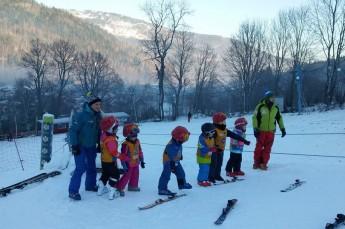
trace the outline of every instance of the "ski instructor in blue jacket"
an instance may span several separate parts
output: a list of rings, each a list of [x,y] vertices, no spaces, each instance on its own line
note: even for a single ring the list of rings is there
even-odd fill
[[[97,97],[91,97],[88,102],[85,103],[82,111],[75,114],[72,118],[72,123],[69,130],[69,138],[75,161],[75,165],[76,167],[71,178],[69,186],[69,197],[74,200],[82,200],[79,191],[82,174],[86,171],[85,188],[86,191],[93,191],[97,192],[96,177],[97,176],[95,159],[98,147],[100,132],[99,124],[101,119],[101,99]]]

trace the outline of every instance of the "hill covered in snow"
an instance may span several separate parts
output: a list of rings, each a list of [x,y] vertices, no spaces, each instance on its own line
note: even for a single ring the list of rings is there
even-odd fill
[[[51,229],[100,228],[179,228],[183,229],[196,228],[215,228],[214,223],[228,199],[238,198],[238,202],[221,227],[226,228],[249,229],[324,229],[326,222],[332,222],[337,213],[344,213],[345,191],[344,173],[345,157],[345,148],[344,137],[345,129],[344,110],[322,112],[314,112],[301,115],[293,114],[283,114],[287,133],[286,137],[282,138],[277,130],[268,171],[252,170],[255,141],[250,124],[248,128],[248,138],[251,142],[250,147],[246,146],[243,155],[242,169],[246,173],[244,181],[205,188],[197,186],[196,177],[199,169],[195,158],[197,139],[200,133],[200,126],[205,122],[211,122],[211,117],[194,119],[188,124],[186,117],[174,122],[144,123],[140,125],[139,139],[141,140],[147,168],[140,170],[140,181],[141,193],[126,192],[126,196],[110,201],[107,197],[84,191],[83,182],[80,191],[83,201],[77,202],[69,200],[67,191],[70,175],[74,167],[72,158],[68,169],[62,170],[62,175],[48,179],[41,183],[29,186],[22,190],[15,191],[6,197],[0,198],[0,228],[12,229],[19,228]],[[182,125],[188,128],[192,134],[188,142],[184,144],[182,164],[185,170],[187,181],[193,185],[193,189],[182,191],[186,196],[145,211],[139,211],[138,207],[158,199],[157,190],[158,181],[162,168],[162,154],[165,145],[169,140],[171,130],[178,125]],[[19,151],[23,157],[25,171],[21,171],[20,166],[5,169],[17,161],[14,142],[0,142],[0,186],[5,186],[38,173],[39,147],[40,141],[38,137],[17,140]],[[65,135],[54,135],[53,161],[46,165],[46,172],[64,167],[69,156],[64,141]],[[285,193],[279,192],[296,179],[307,181],[304,185],[290,192]],[[172,175],[169,185],[170,190],[178,191],[175,177]],[[223,170],[229,157],[228,146],[224,155]],[[227,119],[227,126],[232,128],[235,117]],[[250,123],[251,116],[246,116]],[[226,172],[222,171],[224,177]]]

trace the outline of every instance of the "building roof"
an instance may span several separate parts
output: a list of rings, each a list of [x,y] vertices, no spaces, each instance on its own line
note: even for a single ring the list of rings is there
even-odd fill
[[[122,119],[127,118],[130,116],[127,113],[123,112],[115,112],[111,113],[103,113],[102,115],[105,117],[113,115],[114,116],[117,118]],[[54,124],[68,124],[70,119],[70,117],[62,117],[60,118],[55,118],[54,120]],[[42,124],[42,120],[38,120],[36,121]]]

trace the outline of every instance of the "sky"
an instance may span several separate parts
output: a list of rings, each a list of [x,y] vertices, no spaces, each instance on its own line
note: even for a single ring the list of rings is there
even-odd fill
[[[292,7],[297,7],[308,2],[308,0],[188,0],[186,1],[193,12],[194,13],[186,18],[186,23],[191,26],[192,32],[207,34],[220,35],[225,37],[229,37],[237,32],[240,23],[246,20],[257,19],[269,20],[275,17],[280,10]],[[53,6],[57,8],[84,10],[92,10],[97,11],[112,12],[139,19],[146,19],[145,14],[142,12],[141,7],[147,0],[61,0],[35,0],[48,6]]]

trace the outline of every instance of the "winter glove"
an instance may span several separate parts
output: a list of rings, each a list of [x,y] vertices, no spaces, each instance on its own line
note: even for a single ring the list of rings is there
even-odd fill
[[[172,173],[175,173],[176,171],[177,162],[173,161],[170,161],[170,168]]]
[[[254,134],[255,138],[258,138],[260,134],[258,129],[254,129]]]
[[[250,141],[246,141],[248,140],[244,141],[245,146],[246,145],[250,145]]]
[[[72,154],[75,156],[80,155],[80,149],[78,145],[72,145],[71,150],[72,148]]]
[[[284,127],[281,131],[282,133],[281,137],[284,137],[286,135],[286,131]]]
[[[128,163],[124,161],[121,162],[121,163],[123,170],[125,173],[128,172]]]
[[[99,153],[101,153],[101,147],[99,143],[96,148],[96,152]]]
[[[140,165],[143,170],[145,168],[145,164],[146,164],[143,160],[142,162],[141,160]]]

